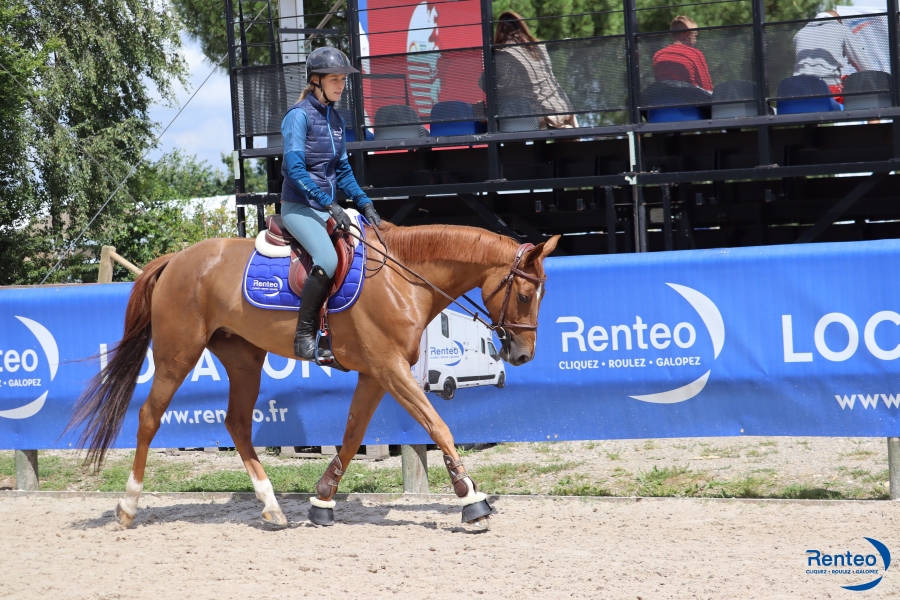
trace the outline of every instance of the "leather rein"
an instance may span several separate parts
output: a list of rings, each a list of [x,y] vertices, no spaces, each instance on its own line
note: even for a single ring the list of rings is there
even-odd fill
[[[387,246],[377,227],[372,227],[385,250],[379,249],[351,231],[346,232],[365,246],[382,255],[381,265],[373,271],[379,271],[388,259],[420,280],[478,321],[496,333],[501,340],[507,339],[507,329],[523,329],[536,330],[538,326],[537,321],[533,324],[523,323],[510,323],[506,322],[512,287],[515,277],[519,277],[536,284],[540,284],[546,281],[546,277],[537,277],[524,272],[519,267],[526,253],[535,247],[532,243],[521,244],[518,248],[509,272],[499,283],[496,289],[486,298],[485,302],[490,300],[505,287],[505,293],[498,323],[488,323],[477,313],[470,310],[418,273],[387,253]],[[461,297],[477,308],[481,307],[464,294]]]

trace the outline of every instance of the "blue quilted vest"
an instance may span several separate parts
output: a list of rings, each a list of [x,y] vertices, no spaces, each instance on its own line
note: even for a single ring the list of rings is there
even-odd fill
[[[295,110],[304,110],[307,116],[309,124],[305,147],[305,156],[306,168],[314,183],[333,201],[336,197],[336,168],[343,151],[344,122],[339,113],[331,106],[322,105],[311,92],[305,99],[295,104],[288,112]],[[288,175],[287,164],[282,162],[282,174],[284,178],[282,193],[282,201],[295,202],[321,210],[326,209],[313,199],[309,198],[293,183]]]

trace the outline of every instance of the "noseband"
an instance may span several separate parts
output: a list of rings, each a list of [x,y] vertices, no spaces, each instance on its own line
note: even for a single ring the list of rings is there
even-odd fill
[[[540,284],[546,281],[546,277],[539,277],[531,275],[518,268],[525,254],[536,246],[530,243],[526,243],[519,246],[509,272],[499,283],[495,290],[485,298],[485,303],[491,300],[498,292],[505,287],[505,293],[498,321],[492,324],[492,327],[497,333],[501,340],[507,339],[506,329],[527,329],[536,330],[538,326],[537,322],[533,324],[507,323],[506,318],[510,300],[512,287],[515,277],[520,277],[535,284]]]

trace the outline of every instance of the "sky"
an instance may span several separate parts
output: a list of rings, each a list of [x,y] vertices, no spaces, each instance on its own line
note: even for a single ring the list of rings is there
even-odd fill
[[[223,153],[230,155],[233,150],[229,81],[224,71],[218,68],[201,89],[201,84],[214,68],[205,58],[197,43],[183,36],[183,55],[187,61],[190,74],[187,89],[178,87],[177,92],[177,106],[167,107],[160,103],[157,95],[157,102],[150,111],[151,118],[158,123],[158,133],[176,116],[179,107],[184,105],[195,91],[200,88],[199,92],[187,105],[185,109],[159,141],[159,147],[147,157],[151,160],[158,159],[162,154],[178,148],[221,170],[226,170],[219,157]]]

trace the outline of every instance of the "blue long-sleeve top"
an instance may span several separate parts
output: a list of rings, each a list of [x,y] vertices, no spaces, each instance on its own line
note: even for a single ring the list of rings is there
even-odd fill
[[[286,113],[281,129],[284,142],[284,164],[282,169],[287,185],[289,177],[291,186],[284,185],[282,201],[292,201],[310,205],[314,208],[327,209],[335,199],[335,186],[355,202],[360,209],[372,202],[360,188],[349,164],[346,148],[344,123],[342,117],[332,107],[323,105],[311,94]],[[310,112],[315,123],[311,123]]]

